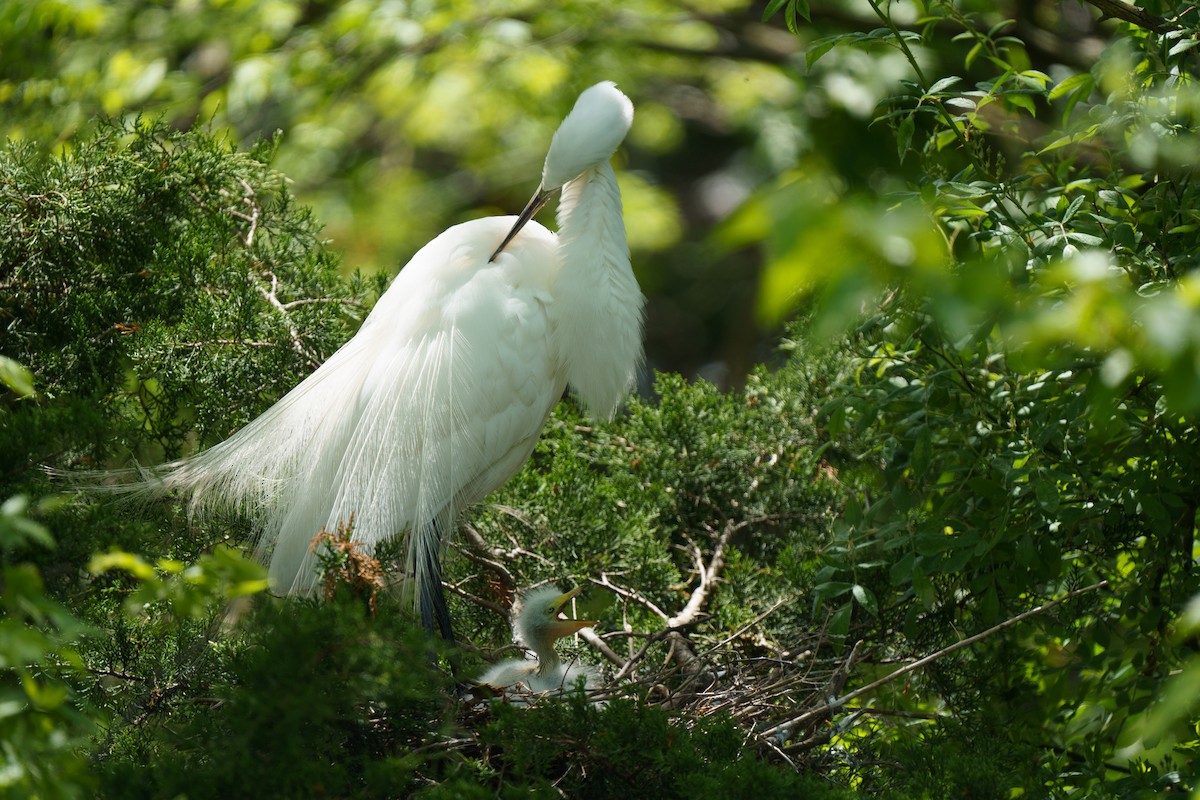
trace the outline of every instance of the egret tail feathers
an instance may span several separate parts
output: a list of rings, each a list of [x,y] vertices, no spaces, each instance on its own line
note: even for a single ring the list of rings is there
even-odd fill
[[[408,575],[413,582],[418,610],[422,624],[430,633],[438,633],[443,640],[450,643],[455,641],[442,582],[442,575],[440,559],[442,538],[439,524],[435,521],[410,535],[414,546],[415,571]]]

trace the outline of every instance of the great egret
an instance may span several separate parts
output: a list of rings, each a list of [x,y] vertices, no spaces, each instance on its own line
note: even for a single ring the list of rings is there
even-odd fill
[[[530,590],[520,601],[513,618],[513,629],[517,641],[531,650],[537,659],[509,659],[493,665],[476,682],[501,690],[524,688],[533,693],[560,693],[574,689],[582,677],[587,689],[595,689],[599,681],[595,670],[585,665],[563,665],[554,647],[554,641],[596,624],[595,620],[576,620],[559,618],[570,599],[576,597],[582,586],[563,594],[556,586],[550,585]]]
[[[453,638],[441,580],[440,555],[458,511],[506,482],[528,458],[545,421],[569,384],[592,415],[611,418],[631,387],[642,359],[643,298],[631,268],[618,186],[609,160],[632,125],[633,105],[610,81],[586,89],[552,138],[539,189],[521,216],[483,218],[451,227],[420,250],[398,275],[352,339],[267,411],[226,440],[194,456],[159,467],[141,488],[189,494],[194,512],[230,506],[246,510],[258,521],[258,554],[267,559],[273,588],[296,593],[312,592],[318,580],[310,544],[316,534],[353,520],[352,538],[370,552],[388,537],[407,536],[405,583],[425,628]],[[555,191],[561,189],[557,236],[530,219]]]

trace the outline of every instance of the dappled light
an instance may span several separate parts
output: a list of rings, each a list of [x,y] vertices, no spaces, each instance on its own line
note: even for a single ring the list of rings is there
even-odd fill
[[[1200,795],[1200,426],[1200,87],[1200,12],[1172,3],[817,0],[583,3],[242,0],[156,4],[30,0],[0,5],[0,730],[0,795],[15,797],[663,797],[1097,799]],[[581,115],[604,123],[546,163],[552,137],[585,88],[613,80],[636,113]],[[403,326],[455,317],[473,373]],[[457,257],[470,278],[546,279],[527,293],[441,291]],[[500,420],[526,402],[525,426],[471,426],[490,407]],[[545,333],[557,372],[513,342]],[[564,313],[563,273],[597,278]],[[483,465],[462,488],[437,482]],[[420,436],[422,419],[456,435]]]

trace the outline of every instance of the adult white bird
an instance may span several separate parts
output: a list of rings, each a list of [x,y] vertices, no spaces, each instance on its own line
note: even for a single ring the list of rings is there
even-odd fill
[[[592,416],[611,418],[631,387],[642,359],[643,298],[631,268],[618,186],[609,160],[632,125],[633,105],[610,81],[586,89],[552,138],[539,189],[521,217],[487,217],[451,227],[421,249],[401,271],[351,340],[278,402],[230,438],[194,456],[155,469],[150,488],[189,494],[194,512],[232,507],[249,511],[258,524],[258,554],[269,562],[269,578],[276,591],[311,593],[318,579],[311,543],[315,535],[353,519],[352,538],[369,552],[390,537],[407,536],[406,589],[425,627],[453,639],[441,578],[440,555],[459,511],[506,482],[527,461],[546,419],[569,384]],[[530,219],[552,194],[561,188],[557,236]]]
[[[521,598],[513,616],[513,630],[517,642],[531,650],[534,658],[507,659],[492,666],[476,681],[500,691],[562,694],[575,689],[582,677],[585,689],[596,689],[600,680],[594,668],[582,664],[563,664],[554,647],[554,641],[596,624],[594,620],[567,619],[561,616],[567,605],[578,593],[582,586],[563,594],[554,584],[530,590]]]

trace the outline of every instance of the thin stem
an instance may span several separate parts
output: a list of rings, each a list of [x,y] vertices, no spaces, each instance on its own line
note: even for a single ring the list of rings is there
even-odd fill
[[[1061,597],[1043,604],[1006,620],[982,632],[969,637],[902,667],[885,676],[849,693],[770,728],[760,734],[764,738],[781,733],[788,733],[800,724],[830,713],[852,700],[870,692],[902,676],[915,671],[949,654],[974,644],[1031,617],[1045,612],[1073,598],[1110,585],[1108,580],[1102,580],[1094,584],[1067,593]]]

